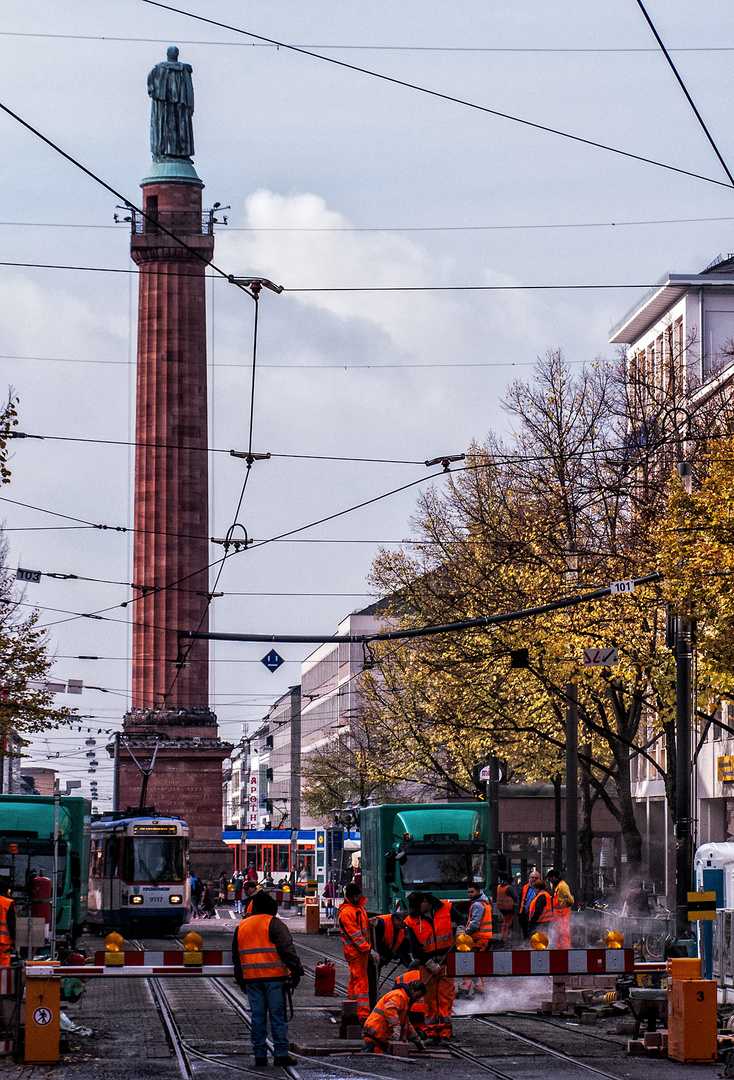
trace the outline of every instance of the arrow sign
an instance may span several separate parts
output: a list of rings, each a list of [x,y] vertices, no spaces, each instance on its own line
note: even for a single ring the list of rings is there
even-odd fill
[[[274,650],[271,650],[261,661],[271,673],[274,673],[284,662],[283,658]]]
[[[603,647],[599,648],[586,648],[582,650],[582,662],[583,666],[601,667],[617,665],[619,661],[618,649],[615,647]]]

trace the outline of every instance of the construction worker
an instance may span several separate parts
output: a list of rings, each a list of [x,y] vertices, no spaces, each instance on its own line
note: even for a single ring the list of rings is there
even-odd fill
[[[338,919],[345,958],[348,962],[350,973],[347,1000],[356,1001],[359,1021],[365,1021],[370,1012],[368,968],[371,962],[377,969],[379,962],[379,954],[372,948],[366,908],[366,899],[361,893],[360,887],[352,883],[346,886],[344,890],[345,901],[339,906]]]
[[[552,926],[554,918],[553,909],[553,901],[548,887],[545,881],[539,880],[535,888],[535,894],[528,908],[528,935],[532,936],[537,930],[546,934],[552,933]]]
[[[415,891],[406,896],[409,912],[404,922],[409,931],[412,955],[421,963],[421,980],[425,983],[426,1029],[431,1045],[443,1045],[450,1038],[452,1031],[451,1019],[455,990],[453,978],[447,976],[444,960],[454,941],[454,927],[463,924],[463,920],[447,901],[438,900],[432,894]]]
[[[519,901],[519,894],[510,877],[502,875],[500,884],[497,889],[496,900],[496,905],[502,916],[501,940],[506,941],[510,936],[513,927],[516,907]]]
[[[425,1005],[422,998],[414,1001],[409,1010],[409,1020],[422,1039],[426,1039],[425,1018]],[[419,961],[412,961],[405,971],[396,977],[393,988],[410,985],[421,980],[420,965]]]
[[[286,994],[289,989],[295,989],[304,972],[289,930],[285,923],[277,917],[277,902],[261,889],[253,898],[248,912],[238,925],[232,943],[232,954],[235,980],[247,993],[251,1010],[251,1037],[256,1066],[267,1066],[267,1020],[269,1014],[274,1050],[274,1066],[294,1065],[297,1061],[289,1055],[288,1026],[286,1016]]]
[[[491,902],[480,886],[470,883],[467,889],[470,905],[469,917],[464,932],[468,934],[474,939],[474,952],[482,952],[488,950],[493,937],[493,918]],[[468,976],[462,981],[460,989],[467,997],[472,998],[475,992],[484,992],[484,981],[481,976],[474,978]]]
[[[0,967],[6,967],[10,965],[11,951],[15,943],[16,931],[16,913],[15,902],[10,896],[10,885],[3,884],[0,888]]]
[[[552,890],[553,910],[554,919],[553,923],[554,939],[554,947],[560,949],[571,949],[570,926],[570,915],[575,901],[567,883],[563,879],[560,871],[553,868],[548,871],[546,876]]]
[[[536,894],[537,885],[541,878],[540,873],[536,870],[532,870],[529,876],[528,883],[522,888],[518,913],[518,921],[524,936],[528,938],[528,912],[530,904]]]
[[[414,1043],[419,1050],[425,1049],[425,1044],[410,1022],[409,1013],[411,1006],[426,994],[426,986],[419,980],[392,989],[381,998],[366,1019],[363,1030],[365,1045],[363,1053],[384,1053],[389,1043],[403,1043],[407,1041]]]
[[[404,926],[405,912],[400,910],[388,915],[381,915],[369,918],[369,924],[372,950],[378,954],[378,963],[371,962],[368,967],[369,1008],[374,1009],[378,996],[379,978],[380,970],[388,964],[402,961],[407,966],[410,962],[409,946]]]

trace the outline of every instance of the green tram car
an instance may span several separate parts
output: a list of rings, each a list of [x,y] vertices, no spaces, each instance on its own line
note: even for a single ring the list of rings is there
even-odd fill
[[[414,890],[427,891],[442,899],[466,900],[467,885],[473,882],[483,887],[488,884],[490,839],[489,832],[489,808],[486,802],[460,802],[440,804],[391,804],[360,809],[360,826],[362,853],[362,891],[367,898],[369,911],[388,912],[405,906],[405,896]]]
[[[6,885],[9,881],[19,915],[28,915],[30,902],[30,884],[34,876],[53,879],[54,865],[54,796],[2,794],[0,798],[0,877]],[[61,951],[70,949],[82,931],[87,917],[88,876],[91,824],[91,802],[81,797],[61,796],[59,802],[59,831],[56,923],[57,945]]]

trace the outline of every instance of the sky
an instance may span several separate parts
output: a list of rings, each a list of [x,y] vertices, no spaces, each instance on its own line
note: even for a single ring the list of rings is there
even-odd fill
[[[213,631],[330,635],[345,616],[372,601],[367,576],[380,547],[406,546],[418,492],[443,482],[423,461],[464,451],[491,430],[509,434],[501,400],[513,379],[530,379],[536,358],[557,347],[574,366],[614,355],[609,331],[642,292],[668,272],[696,272],[733,246],[734,192],[635,1],[502,4],[489,0],[354,3],[284,0],[261,4],[180,0],[178,13],[137,0],[5,0],[0,35],[0,103],[134,204],[150,163],[147,74],[174,43],[194,70],[196,168],[205,185],[204,204],[230,206],[216,234],[215,263],[228,274],[265,276],[286,288],[261,299],[253,449],[274,456],[254,466],[239,520],[255,540],[269,539],[408,485],[407,490],[227,561],[210,613]],[[83,695],[56,697],[85,717],[74,728],[32,740],[30,762],[100,787],[99,809],[110,808],[111,770],[104,747],[130,703],[129,611],[132,547],[132,504],[137,279],[129,255],[129,225],[114,222],[117,198],[5,111],[1,113],[0,380],[20,397],[20,431],[36,436],[13,443],[12,482],[0,490],[0,515],[9,545],[8,564],[43,571],[21,599],[49,630],[54,679],[83,679]],[[224,536],[235,511],[245,464],[227,451],[247,447],[253,305],[248,296],[214,275],[207,283],[210,453],[210,536]],[[725,161],[733,169],[734,32],[728,0],[649,0],[646,8]],[[212,647],[212,702],[222,737],[234,743],[298,677],[309,646],[277,646],[286,663],[273,675],[260,662],[268,646],[219,644]],[[672,166],[662,168],[488,113],[487,108]],[[331,59],[461,100],[462,104],[334,64]],[[85,755],[96,740],[98,772],[88,774]]]

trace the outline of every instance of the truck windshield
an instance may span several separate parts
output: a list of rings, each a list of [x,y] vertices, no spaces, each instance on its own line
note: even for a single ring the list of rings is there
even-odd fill
[[[184,837],[125,837],[122,876],[125,881],[133,883],[169,883],[182,882],[184,878]]]
[[[455,843],[451,845],[431,845],[423,848],[419,845],[404,845],[403,849],[407,858],[400,868],[401,878],[407,892],[413,889],[426,890],[464,890],[470,882],[483,883],[486,879],[486,846],[482,844]]]

